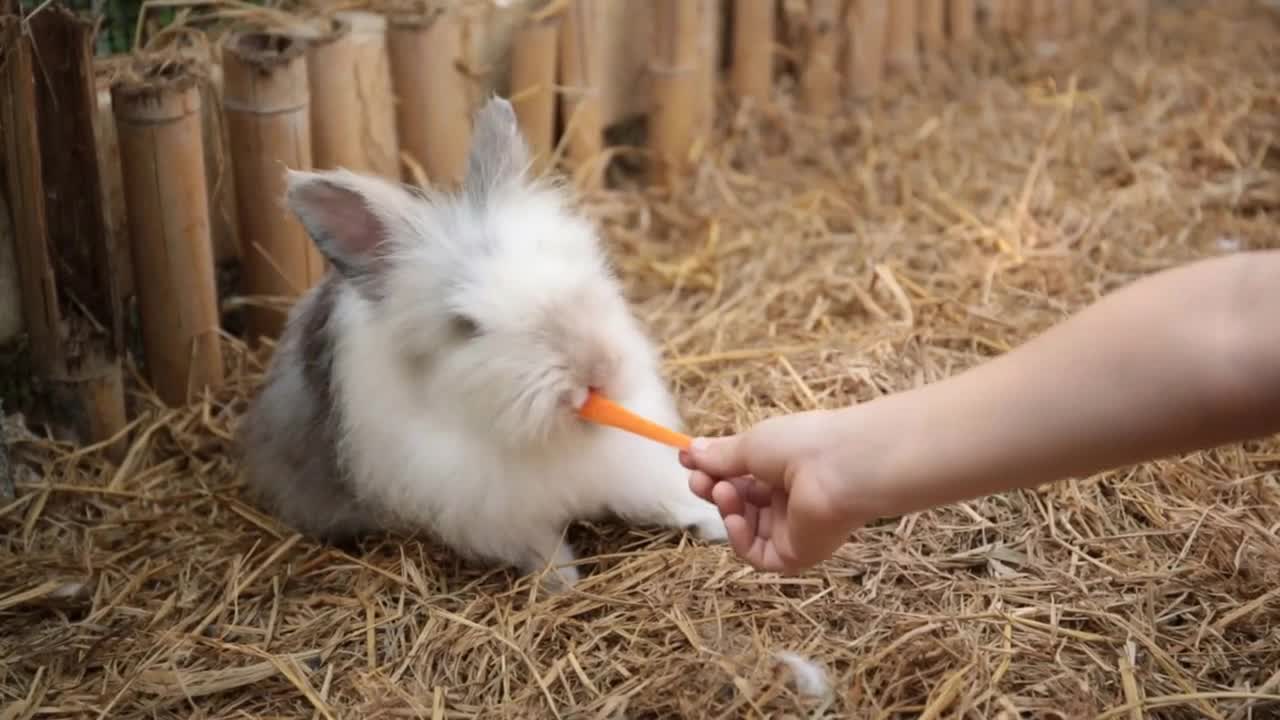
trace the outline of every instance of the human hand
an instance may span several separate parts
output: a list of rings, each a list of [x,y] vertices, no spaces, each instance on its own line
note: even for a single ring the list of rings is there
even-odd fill
[[[876,458],[876,443],[852,448],[862,440],[851,435],[849,411],[815,411],[769,418],[742,433],[715,439],[697,438],[689,451],[680,453],[681,463],[691,470],[690,487],[694,493],[717,506],[725,523],[730,545],[740,557],[759,570],[793,574],[831,557],[851,533],[879,515],[872,493],[861,492],[855,482],[866,479],[873,463],[863,462],[861,469],[851,461],[864,452]]]

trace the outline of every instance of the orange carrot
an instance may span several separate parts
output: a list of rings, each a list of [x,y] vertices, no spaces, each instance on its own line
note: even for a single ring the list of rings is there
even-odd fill
[[[690,437],[644,419],[596,392],[592,391],[579,411],[580,416],[587,420],[600,424],[618,428],[679,449],[688,449],[691,441]]]

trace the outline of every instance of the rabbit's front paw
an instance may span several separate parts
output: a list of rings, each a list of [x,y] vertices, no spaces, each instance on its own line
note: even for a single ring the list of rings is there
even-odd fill
[[[581,572],[573,564],[576,559],[573,550],[567,543],[557,540],[554,544],[549,540],[545,543],[539,543],[543,547],[530,551],[520,568],[527,574],[537,577],[542,589],[551,593],[563,592],[575,586],[581,578]],[[545,549],[550,546],[550,550]]]

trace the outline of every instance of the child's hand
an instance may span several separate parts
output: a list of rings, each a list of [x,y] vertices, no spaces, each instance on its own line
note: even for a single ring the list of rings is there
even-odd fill
[[[854,454],[877,452],[877,441],[859,442],[850,436],[849,411],[818,411],[770,418],[737,435],[715,439],[697,439],[689,452],[680,454],[681,462],[692,471],[690,485],[692,492],[719,506],[733,551],[757,569],[792,574],[829,558],[848,538],[851,532],[878,516],[876,510],[856,496],[863,494],[853,484],[870,477],[858,477],[858,470],[872,471],[871,462],[861,467],[849,466]]]

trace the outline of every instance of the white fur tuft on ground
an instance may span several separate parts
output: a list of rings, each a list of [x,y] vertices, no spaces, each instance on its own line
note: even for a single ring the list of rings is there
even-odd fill
[[[776,659],[788,667],[792,674],[798,691],[803,695],[814,698],[827,698],[831,692],[831,686],[824,668],[811,660],[791,651],[779,651],[774,654]]]

